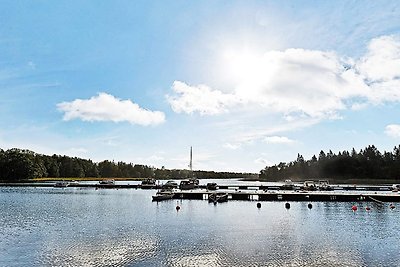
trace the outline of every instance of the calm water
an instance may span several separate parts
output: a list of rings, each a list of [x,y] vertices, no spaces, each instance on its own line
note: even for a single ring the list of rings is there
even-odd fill
[[[370,203],[372,210],[367,213],[363,207],[368,203],[361,203],[358,212],[351,212],[352,203],[314,203],[310,211],[305,202],[292,202],[290,210],[284,208],[284,202],[262,202],[261,210],[256,208],[256,202],[244,201],[233,201],[216,205],[200,200],[180,200],[181,211],[175,211],[176,200],[157,203],[151,201],[154,190],[101,190],[65,188],[0,188],[0,266],[323,266],[400,266],[400,206],[393,210]]]

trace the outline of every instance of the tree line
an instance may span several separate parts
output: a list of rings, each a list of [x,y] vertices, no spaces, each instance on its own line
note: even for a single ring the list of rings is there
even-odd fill
[[[52,156],[39,154],[29,150],[23,149],[13,148],[8,150],[4,150],[0,149],[0,181],[11,182],[17,182],[29,180],[35,178],[83,178],[87,177],[92,178],[144,178],[167,179],[185,179],[192,176],[202,179],[211,178],[215,179],[222,178],[239,178],[251,176],[255,174],[248,174],[225,172],[203,171],[195,171],[192,173],[188,170],[157,168],[151,166],[121,162],[117,162],[106,160],[96,163],[91,160],[74,157],[55,155]]]
[[[281,181],[287,179],[298,180],[302,180],[318,178],[327,178],[340,180],[351,179],[383,179],[400,180],[400,145],[395,147],[392,152],[386,152],[381,153],[373,144],[363,149],[358,152],[353,148],[350,152],[344,151],[335,154],[330,150],[327,154],[323,151],[319,152],[318,159],[315,155],[310,159],[305,161],[303,156],[298,153],[297,160],[287,163],[280,163],[276,165],[267,167],[260,171],[259,176],[261,180],[274,181]]]

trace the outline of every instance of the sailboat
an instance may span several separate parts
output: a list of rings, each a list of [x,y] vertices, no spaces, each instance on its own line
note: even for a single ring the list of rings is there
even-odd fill
[[[192,147],[190,147],[190,161],[188,166],[190,170],[190,172],[188,180],[181,181],[179,188],[182,190],[188,190],[193,189],[199,185],[199,180],[194,177],[193,172],[193,156]]]

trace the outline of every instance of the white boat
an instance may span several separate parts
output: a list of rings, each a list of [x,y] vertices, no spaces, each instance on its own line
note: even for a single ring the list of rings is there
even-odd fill
[[[282,189],[285,190],[292,190],[294,189],[294,185],[292,181],[293,180],[288,179],[286,180],[285,181],[283,185],[282,184]]]
[[[99,182],[100,185],[108,186],[112,186],[115,185],[115,180],[113,179],[105,179]]]
[[[143,180],[141,184],[141,188],[144,189],[151,189],[155,187],[156,185],[156,180],[152,178],[148,178],[148,179]]]
[[[188,180],[184,180],[180,182],[179,189],[184,190],[190,190],[195,188],[196,184],[195,185],[194,181]]]
[[[208,191],[209,190],[217,190],[217,183],[213,182],[215,183],[207,183],[206,187]]]
[[[392,192],[399,192],[400,188],[400,184],[393,184],[392,187]]]
[[[213,194],[209,194],[208,198],[209,202],[217,203],[226,202],[228,201],[228,193],[211,193]]]
[[[328,191],[332,190],[331,186],[329,185],[329,181],[327,180],[319,180],[318,187],[319,190],[324,191]]]
[[[54,186],[54,187],[63,188],[68,187],[69,185],[69,183],[65,181],[59,181],[61,182],[56,182]]]
[[[171,181],[167,181],[162,187],[162,188],[167,189],[173,189],[178,187],[178,185],[175,181],[169,180]]]
[[[152,200],[155,201],[159,201],[173,199],[175,195],[176,194],[171,191],[159,191],[155,194],[157,195],[152,196]]]
[[[303,188],[301,189],[308,191],[312,191],[316,190],[316,186],[314,181],[310,180],[306,180],[303,185]]]

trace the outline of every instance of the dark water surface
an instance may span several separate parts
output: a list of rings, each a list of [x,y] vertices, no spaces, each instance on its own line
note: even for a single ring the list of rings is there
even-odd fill
[[[63,188],[0,188],[0,266],[400,266],[400,206],[393,210],[373,203],[359,203],[359,211],[351,212],[352,203],[316,202],[310,211],[306,202],[292,202],[289,210],[285,209],[284,202],[261,202],[261,209],[257,209],[256,202],[236,201],[214,205],[202,200],[179,200],[180,212],[176,211],[177,200],[155,203],[150,200],[155,190],[104,190]],[[365,211],[366,204],[373,209],[369,212]]]

